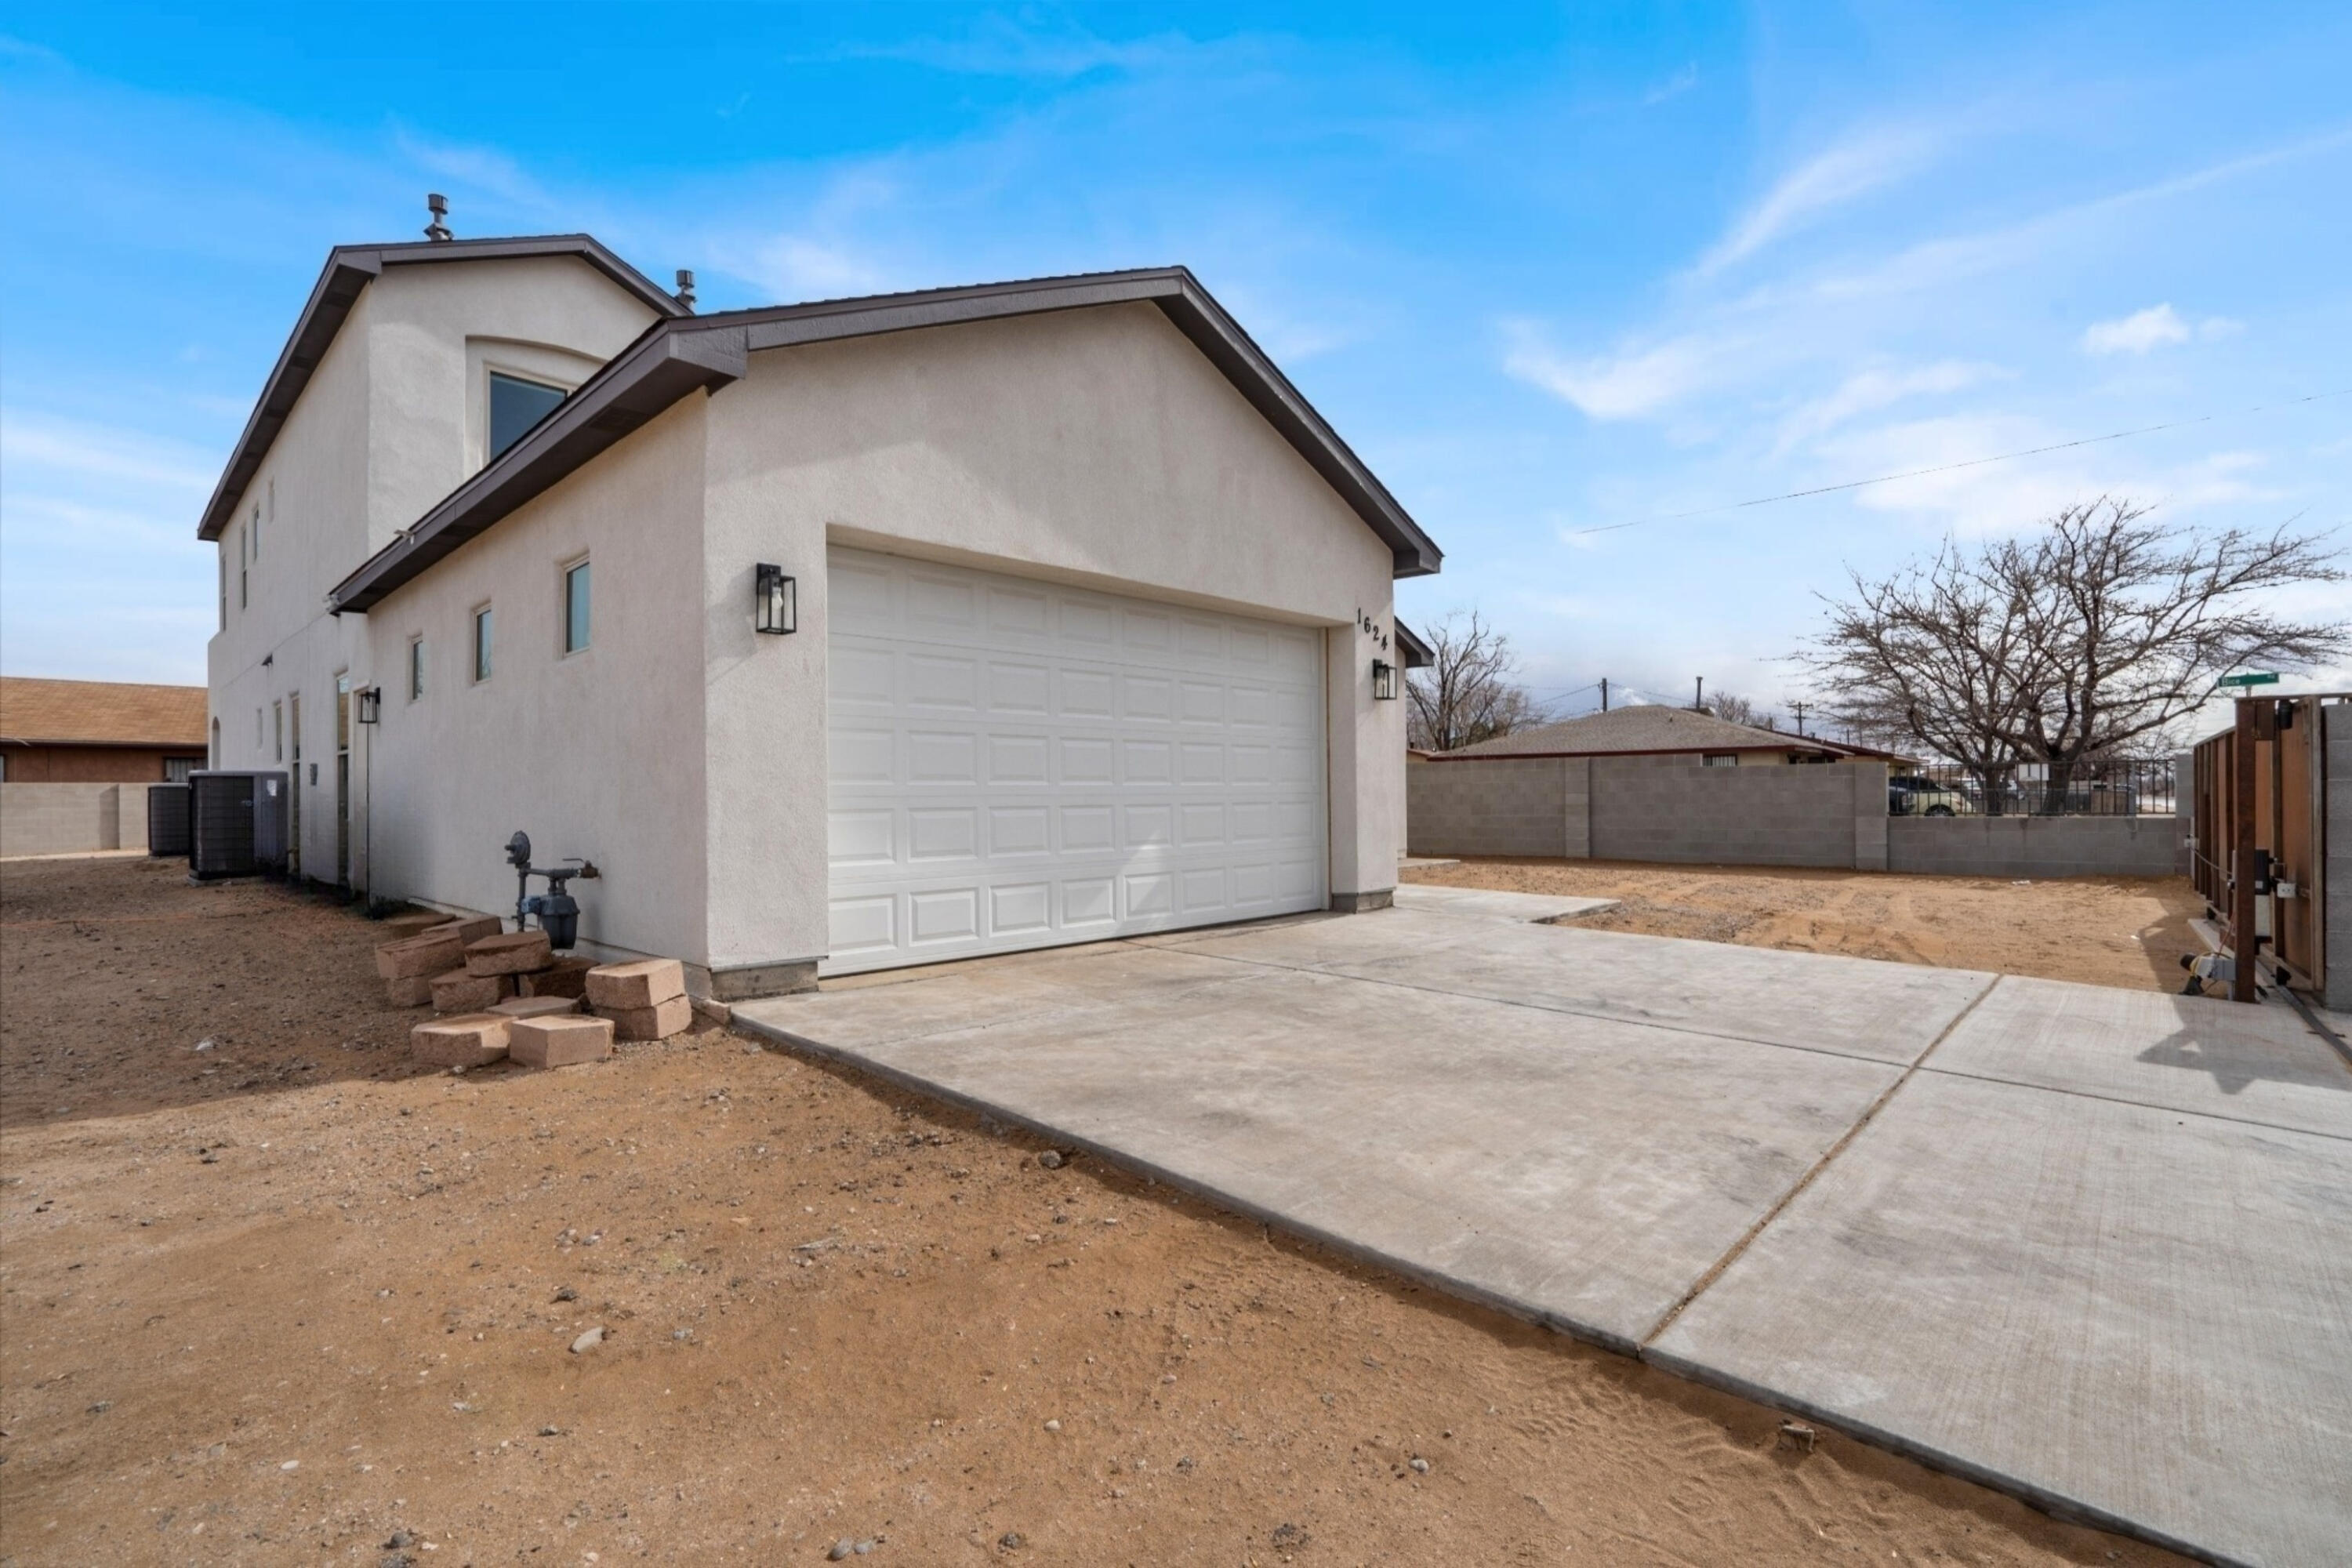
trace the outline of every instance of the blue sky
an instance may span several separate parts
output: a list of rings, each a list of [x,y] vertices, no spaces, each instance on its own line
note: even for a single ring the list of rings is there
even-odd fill
[[[1238,315],[1448,552],[1444,575],[1400,586],[1409,621],[1475,605],[1513,635],[1532,687],[1579,709],[1595,679],[1676,700],[1695,678],[1778,704],[1802,691],[1785,658],[1819,619],[1815,595],[1963,536],[2017,530],[2070,499],[2124,492],[2200,523],[2352,528],[2352,7],[2164,5],[1460,7],[250,6],[190,15],[97,5],[0,7],[0,667],[12,673],[201,681],[213,569],[194,521],[328,246],[415,236],[426,188],[447,191],[459,234],[591,229],[658,279],[694,267],[707,308],[1181,260]],[[1768,506],[1727,503],[2188,419],[2176,430]],[[2352,594],[2312,591],[2292,608],[2352,616]]]

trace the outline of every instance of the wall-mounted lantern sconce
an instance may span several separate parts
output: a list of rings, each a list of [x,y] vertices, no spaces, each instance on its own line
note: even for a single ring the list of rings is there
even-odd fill
[[[1399,697],[1398,672],[1396,667],[1386,661],[1375,658],[1371,665],[1372,693],[1376,700],[1393,700]]]
[[[797,630],[796,580],[784,573],[778,564],[761,563],[755,567],[755,630],[761,634],[787,635]]]
[[[380,721],[381,689],[373,686],[362,689],[355,693],[357,703],[357,722],[365,725],[373,725]]]

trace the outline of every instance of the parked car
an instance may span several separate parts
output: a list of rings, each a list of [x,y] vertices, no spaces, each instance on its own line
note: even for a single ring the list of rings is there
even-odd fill
[[[1889,816],[1951,817],[1960,814],[1964,799],[1958,791],[1927,778],[1910,775],[1897,775],[1888,779]]]

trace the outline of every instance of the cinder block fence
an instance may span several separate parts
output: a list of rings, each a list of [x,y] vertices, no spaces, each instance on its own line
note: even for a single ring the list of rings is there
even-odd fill
[[[1876,762],[1742,768],[1703,766],[1696,754],[1420,762],[1407,766],[1408,852],[1422,856],[1518,856],[1664,863],[1806,867],[2020,878],[2099,875],[2166,876],[2183,868],[2185,820],[2170,816],[2112,817],[1889,818],[1886,763]]]
[[[144,849],[147,846],[147,785],[138,784],[0,782],[0,858],[124,849]]]

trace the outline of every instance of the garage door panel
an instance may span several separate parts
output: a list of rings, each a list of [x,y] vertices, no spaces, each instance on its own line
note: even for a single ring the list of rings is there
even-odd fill
[[[1109,851],[1116,847],[1116,816],[1114,808],[1107,805],[1066,805],[1058,808],[1060,829],[1060,852],[1066,857]]]
[[[1320,643],[1313,632],[949,567],[835,551],[828,646],[832,951],[824,970],[831,974],[1321,906],[1325,889]]]
[[[1115,715],[1118,687],[1113,675],[1108,670],[1065,668],[1057,673],[1061,697],[1056,710],[1065,719],[1110,719]]]

